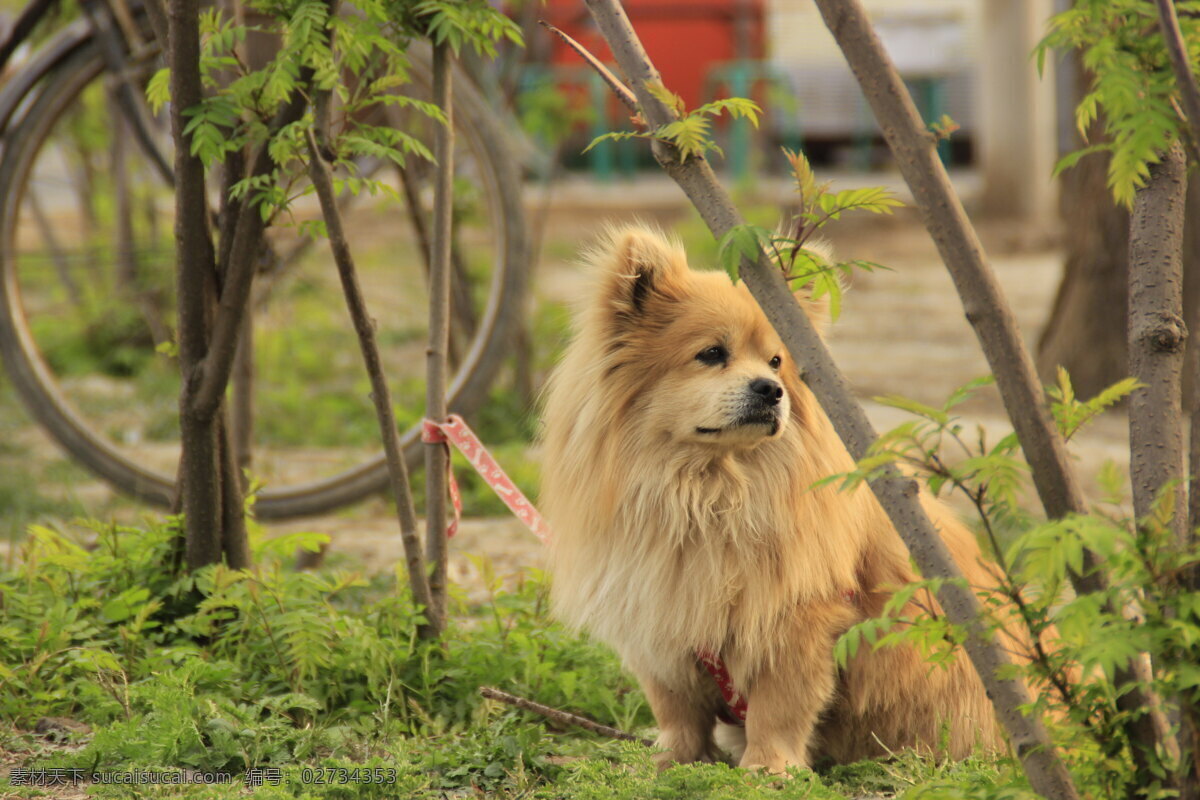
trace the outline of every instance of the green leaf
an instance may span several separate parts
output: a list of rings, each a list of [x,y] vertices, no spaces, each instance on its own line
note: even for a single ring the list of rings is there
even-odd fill
[[[746,98],[733,97],[716,100],[701,106],[693,111],[690,115],[699,115],[718,116],[722,113],[728,113],[731,118],[736,119],[743,118],[749,120],[754,127],[758,129],[761,109],[755,102]]]
[[[598,144],[605,141],[621,141],[633,138],[651,138],[649,134],[639,132],[621,131],[619,132],[609,132],[596,137],[585,147],[582,153],[586,153]]]
[[[946,411],[929,406],[914,400],[897,395],[885,395],[872,398],[875,402],[911,413],[931,420],[943,426],[948,424],[950,418]]]
[[[646,87],[647,91],[677,115],[682,116],[686,113],[684,103],[681,97],[667,89],[661,81],[646,81]]]
[[[1112,147],[1111,143],[1106,142],[1085,147],[1074,151],[1061,158],[1056,164],[1053,170],[1053,177],[1058,177],[1065,171],[1075,166],[1082,158],[1093,153],[1109,151]]]
[[[756,262],[762,252],[774,250],[771,244],[772,232],[760,226],[741,224],[733,227],[721,237],[717,253],[718,262],[734,283],[739,280],[739,272],[742,259]]]
[[[170,70],[164,67],[155,72],[147,83],[145,91],[146,98],[152,112],[157,115],[165,104],[170,101],[170,88],[169,84]]]
[[[952,393],[943,406],[943,410],[948,411],[960,404],[970,397],[974,392],[981,388],[994,384],[995,380],[994,376],[989,374],[972,380],[965,384],[954,389]]]

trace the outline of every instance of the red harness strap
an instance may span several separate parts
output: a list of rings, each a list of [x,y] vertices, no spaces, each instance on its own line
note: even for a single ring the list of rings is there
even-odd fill
[[[717,711],[717,717],[724,723],[744,728],[748,707],[746,699],[735,690],[731,677],[723,661],[718,656],[707,650],[698,650],[696,654],[699,662],[715,681],[722,695],[725,705]]]
[[[748,709],[747,699],[737,691],[727,668],[720,656],[707,650],[697,650],[696,655],[698,661],[715,681],[725,703],[717,712],[717,717],[722,723],[744,728]],[[858,593],[854,590],[847,590],[842,594],[846,600],[853,605],[857,605]]]

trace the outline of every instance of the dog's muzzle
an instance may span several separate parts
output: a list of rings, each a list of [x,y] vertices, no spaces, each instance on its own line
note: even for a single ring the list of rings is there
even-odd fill
[[[766,425],[770,430],[768,435],[774,435],[780,429],[781,403],[783,396],[783,387],[775,380],[764,378],[757,378],[749,383],[745,405],[737,421],[737,425]]]

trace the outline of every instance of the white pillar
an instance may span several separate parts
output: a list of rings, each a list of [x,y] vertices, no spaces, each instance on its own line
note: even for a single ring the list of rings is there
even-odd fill
[[[1041,220],[1057,214],[1057,188],[1051,174],[1057,159],[1054,58],[1047,56],[1044,75],[1039,77],[1032,51],[1045,32],[1047,21],[1053,12],[1053,0],[983,0],[979,93],[979,162],[983,176],[982,207],[987,213]]]

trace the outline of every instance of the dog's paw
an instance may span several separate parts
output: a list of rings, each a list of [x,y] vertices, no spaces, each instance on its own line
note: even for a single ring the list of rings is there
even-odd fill
[[[667,769],[676,764],[697,763],[732,763],[726,753],[710,741],[700,749],[684,751],[677,749],[668,749],[653,755],[657,767],[660,772]]]
[[[810,769],[809,764],[803,759],[790,759],[774,754],[768,755],[748,750],[739,763],[741,768],[781,777],[787,777],[789,769]]]

